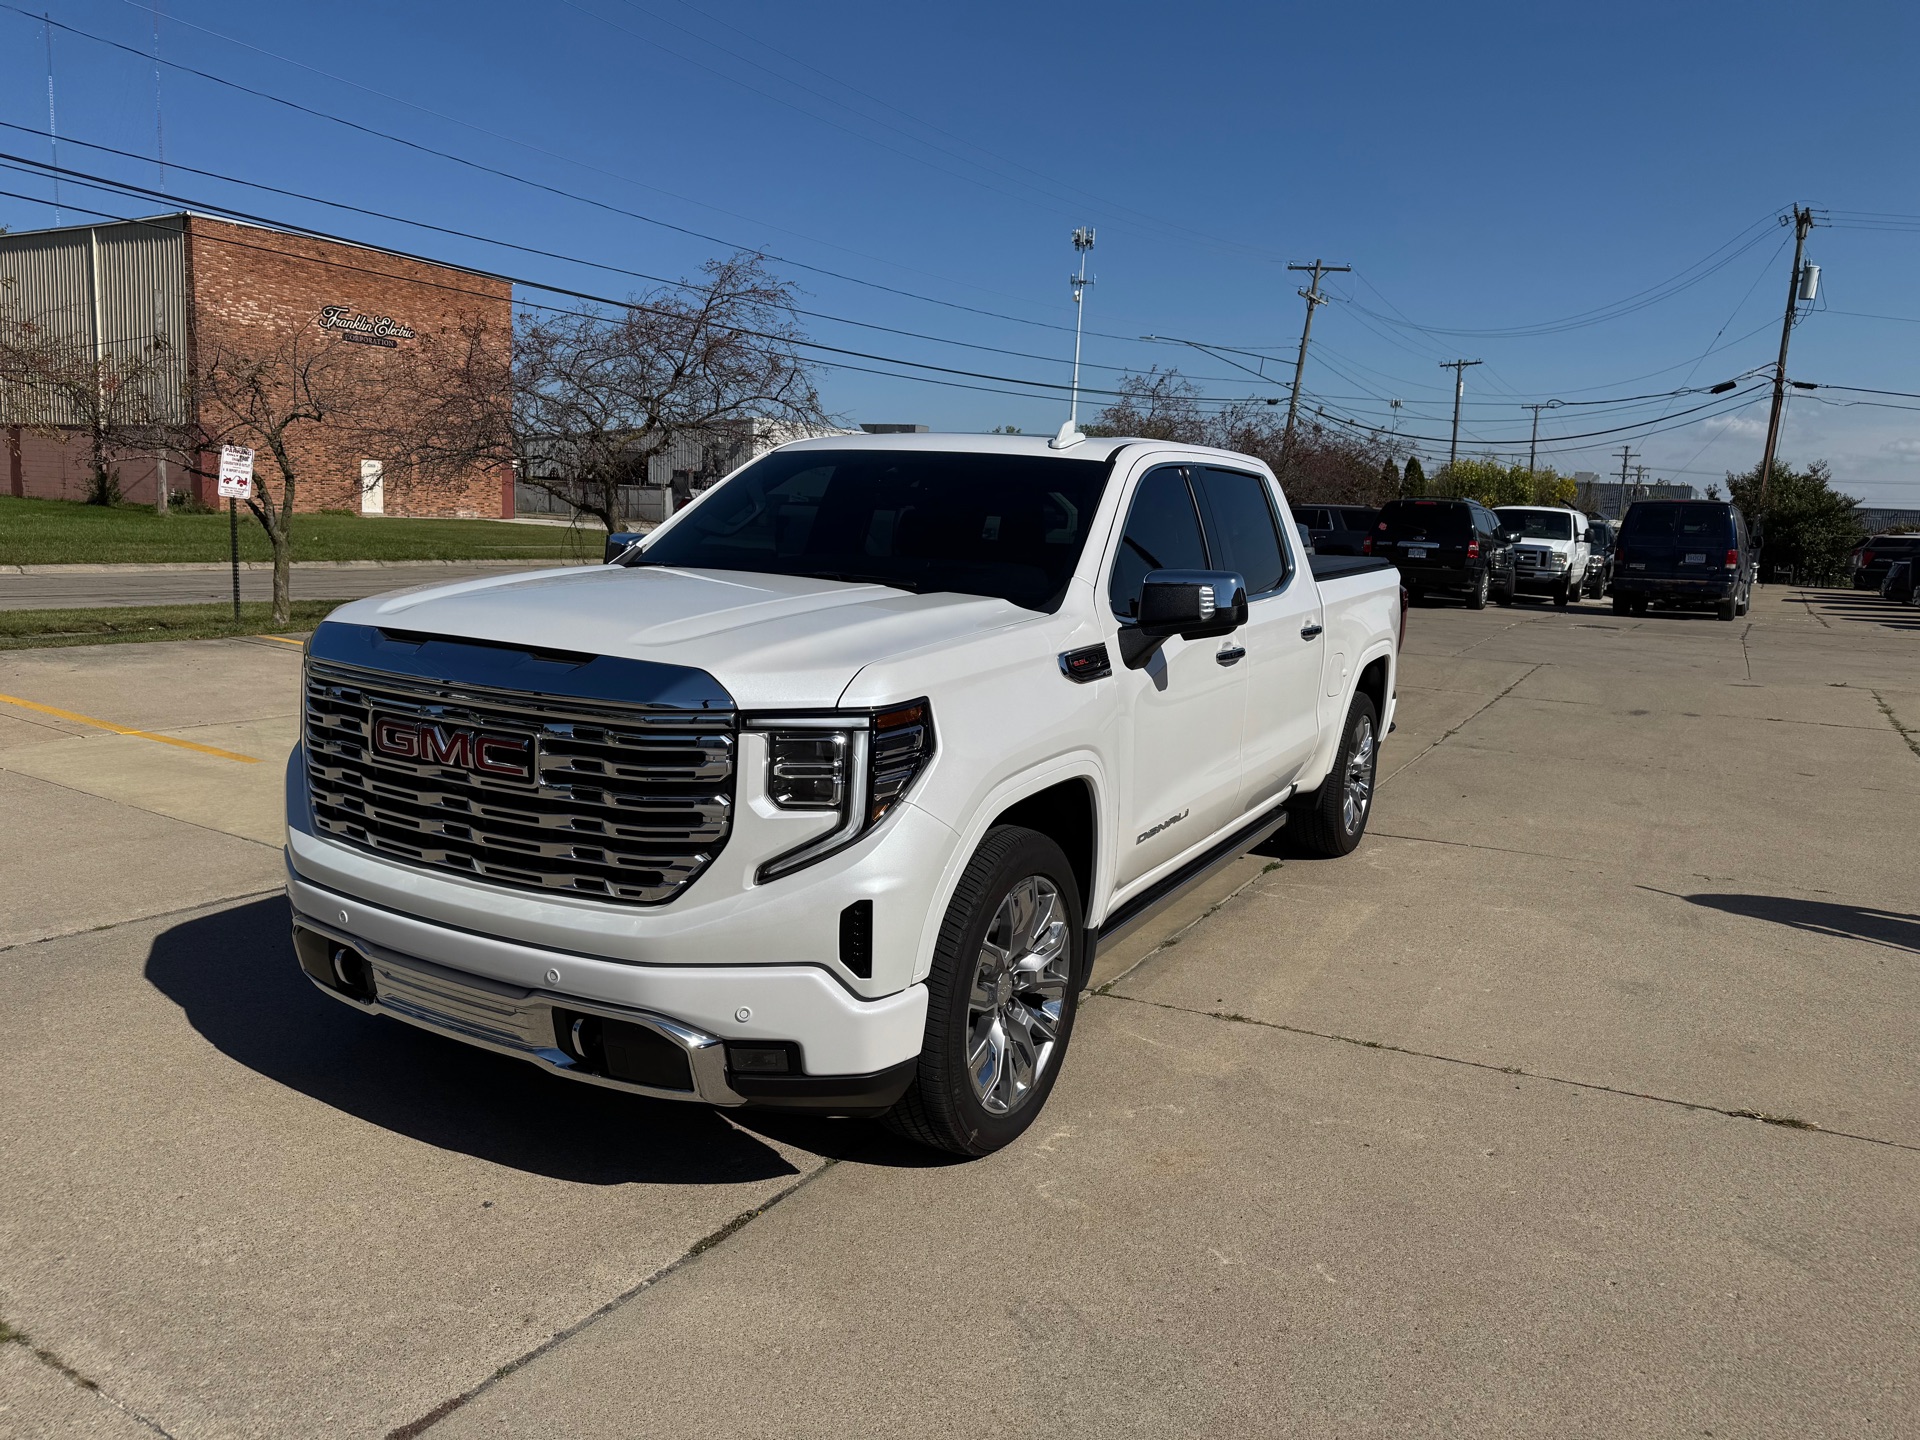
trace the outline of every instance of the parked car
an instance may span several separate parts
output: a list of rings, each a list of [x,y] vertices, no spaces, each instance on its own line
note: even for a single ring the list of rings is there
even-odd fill
[[[601,567],[489,577],[360,601],[337,609],[312,635],[304,662],[305,726],[287,773],[289,891],[299,965],[332,998],[589,1082],[659,1098],[879,1116],[923,1143],[974,1156],[1005,1146],[1035,1121],[1063,1064],[1096,949],[1288,820],[1316,854],[1348,854],[1366,832],[1380,742],[1393,726],[1403,605],[1394,568],[1380,560],[1301,556],[1286,499],[1262,462],[1225,451],[1139,440],[890,434],[797,441],[750,462]]]
[[[1514,544],[1521,532],[1502,523],[1489,508],[1469,499],[1417,498],[1391,500],[1383,508],[1363,548],[1365,554],[1394,560],[1412,599],[1431,593],[1450,593],[1464,596],[1470,609],[1483,609],[1489,598],[1502,605],[1512,604],[1516,589]]]
[[[1518,531],[1520,538],[1515,547],[1515,589],[1521,593],[1550,594],[1555,604],[1563,607],[1580,599],[1588,587],[1588,566],[1591,553],[1588,518],[1577,510],[1562,506],[1501,506],[1494,511],[1506,528]]]
[[[1755,554],[1742,513],[1730,502],[1717,500],[1639,500],[1628,507],[1617,542],[1612,605],[1617,613],[1645,613],[1650,603],[1712,607],[1720,619],[1729,621],[1748,611],[1755,572]]]
[[[1590,531],[1587,593],[1597,599],[1606,596],[1612,581],[1618,532],[1612,522],[1600,517],[1589,517],[1588,524]]]
[[[1379,512],[1369,507],[1334,505],[1307,505],[1294,510],[1296,519],[1310,530],[1314,551],[1321,554],[1360,555],[1366,538],[1377,521]]]
[[[1880,592],[1882,597],[1895,603],[1908,605],[1919,603],[1916,598],[1920,585],[1920,556],[1910,556],[1895,560],[1888,567]]]
[[[1857,590],[1880,591],[1889,569],[1896,560],[1920,554],[1920,535],[1879,535],[1870,538],[1854,552],[1851,558],[1851,587]]]

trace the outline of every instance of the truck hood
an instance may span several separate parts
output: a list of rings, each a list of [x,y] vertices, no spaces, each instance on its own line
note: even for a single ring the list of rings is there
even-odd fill
[[[713,675],[743,708],[833,706],[861,667],[908,652],[1044,618],[1004,600],[950,593],[912,594],[883,586],[744,572],[611,565],[499,576],[404,590],[341,607],[332,620],[449,637],[616,656],[693,667]]]

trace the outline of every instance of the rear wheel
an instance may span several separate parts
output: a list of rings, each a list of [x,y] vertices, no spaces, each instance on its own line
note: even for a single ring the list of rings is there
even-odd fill
[[[1631,607],[1633,615],[1643,615],[1647,613],[1649,608],[1649,601],[1645,599],[1636,599],[1631,602]]]
[[[1319,790],[1294,802],[1293,817],[1299,824],[1299,838],[1310,854],[1336,859],[1355,850],[1365,832],[1375,787],[1378,753],[1378,713],[1370,696],[1357,693],[1346,717],[1345,729],[1332,768]]]
[[[1615,614],[1622,615],[1630,613],[1631,605],[1627,598],[1616,593],[1612,598],[1612,609]]]
[[[1736,598],[1731,595],[1717,603],[1715,610],[1717,616],[1720,620],[1730,622],[1735,619],[1738,608]]]
[[[965,1156],[986,1155],[1012,1142],[1032,1124],[1047,1100],[1068,1046],[1077,1006],[1085,944],[1082,902],[1071,865],[1053,839],[1024,827],[1002,826],[990,830],[964,872],[944,919],[928,979],[929,1005],[924,1043],[915,1082],[884,1120],[896,1132],[924,1144]]]
[[[1467,599],[1467,607],[1474,610],[1483,610],[1488,602],[1490,590],[1490,583],[1488,573],[1484,571],[1479,574]]]

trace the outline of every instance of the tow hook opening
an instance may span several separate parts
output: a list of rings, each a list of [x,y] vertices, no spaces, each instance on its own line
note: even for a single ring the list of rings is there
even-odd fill
[[[371,966],[365,956],[331,938],[303,928],[296,928],[294,935],[296,954],[303,969],[318,983],[362,1003],[371,1003],[377,997]]]
[[[662,1090],[692,1092],[694,1088],[691,1065],[686,1052],[677,1044],[645,1025],[557,1008],[553,1011],[556,1045],[584,1071],[607,1078]]]

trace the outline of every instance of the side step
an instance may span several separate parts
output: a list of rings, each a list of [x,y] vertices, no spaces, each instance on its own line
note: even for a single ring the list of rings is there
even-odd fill
[[[1129,934],[1189,888],[1267,839],[1287,823],[1287,796],[1259,816],[1115,910],[1090,940],[1088,962],[1089,970],[1101,947],[1115,942]]]

